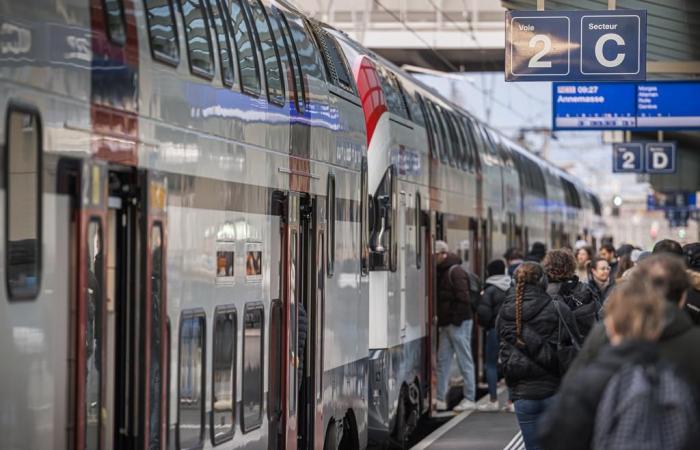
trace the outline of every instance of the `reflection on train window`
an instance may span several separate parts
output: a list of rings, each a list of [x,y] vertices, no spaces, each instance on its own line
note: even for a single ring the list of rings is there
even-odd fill
[[[297,99],[299,94],[296,92],[296,84],[290,82],[296,78],[295,69],[292,63],[292,58],[290,48],[285,35],[282,30],[282,26],[279,20],[279,11],[275,9],[271,10],[268,10],[268,17],[273,36],[274,36],[281,63],[283,78],[290,81],[289,87],[289,91],[294,93],[293,101]]]
[[[234,433],[235,415],[236,387],[235,375],[236,371],[237,317],[235,306],[223,306],[216,308],[214,320],[213,339],[213,363],[212,396],[211,435],[212,443],[216,445],[231,439]]]
[[[6,134],[7,138],[7,160],[5,176],[7,181],[6,202],[8,215],[6,221],[6,264],[7,270],[6,279],[8,292],[10,300],[35,299],[39,293],[41,269],[41,227],[40,223],[42,182],[41,175],[42,154],[41,149],[41,123],[37,114],[11,107],[8,113]]]
[[[144,0],[149,31],[150,44],[153,58],[171,64],[176,64],[179,60],[179,50],[172,6],[170,0]]]
[[[110,40],[115,43],[124,44],[126,39],[124,22],[123,17],[123,9],[122,0],[103,0],[104,4],[103,9],[104,9],[108,35]]]
[[[242,397],[242,428],[244,433],[259,427],[262,421],[263,375],[264,332],[263,325],[264,316],[262,305],[246,305],[244,317],[243,364],[243,371],[242,384],[243,388]]]
[[[179,351],[178,392],[178,449],[190,449],[202,446],[204,435],[205,353],[205,320],[204,313],[200,311],[183,311],[180,326]]]
[[[336,182],[334,174],[329,174],[328,179],[326,205],[328,237],[327,268],[327,273],[328,277],[332,277],[334,273],[335,253],[335,245],[336,241],[335,237],[336,205]]]
[[[221,70],[222,82],[226,87],[232,87],[235,79],[234,74],[233,61],[229,41],[228,34],[225,23],[225,10],[222,6],[221,0],[207,0],[212,20],[214,30],[218,44],[218,50]]]
[[[248,244],[249,246],[246,252],[246,280],[254,280],[262,278],[262,252],[260,248],[259,244]]]
[[[238,63],[242,87],[243,92],[253,95],[259,95],[261,88],[256,54],[253,44],[253,39],[247,16],[239,0],[230,0],[230,12],[229,22],[232,27],[232,33],[237,51]]]
[[[303,68],[303,74],[321,80],[325,80],[325,74],[321,67],[321,60],[317,49],[310,37],[305,26],[302,18],[292,13],[285,13],[286,17],[291,30],[293,41],[296,45],[300,61]]]
[[[280,105],[284,105],[285,101],[285,95],[282,78],[282,70],[277,49],[275,42],[275,37],[270,28],[267,16],[263,6],[260,0],[249,0],[248,3],[250,7],[258,37],[263,59],[267,84],[268,98],[270,102]]]
[[[100,429],[102,402],[101,394],[102,376],[102,361],[101,357],[102,341],[103,294],[104,282],[104,268],[102,234],[101,224],[96,218],[88,223],[86,241],[86,260],[87,280],[85,302],[86,315],[85,338],[85,404],[85,450],[100,450]]]
[[[182,11],[190,65],[192,73],[209,78],[213,78],[213,61],[211,53],[211,45],[208,30],[208,23],[204,11],[202,0],[180,0],[181,10]]]
[[[305,106],[305,100],[304,79],[301,69],[301,65],[295,41],[292,38],[290,28],[286,18],[282,12],[276,9],[274,14],[279,22],[285,42],[288,48],[288,51],[292,60],[294,80],[295,84],[295,95],[298,111],[303,113]]]
[[[150,365],[149,390],[150,396],[149,409],[149,449],[161,449],[161,427],[163,407],[162,403],[163,375],[162,361],[163,353],[163,288],[162,227],[159,222],[153,226],[151,230],[151,293],[150,350]]]

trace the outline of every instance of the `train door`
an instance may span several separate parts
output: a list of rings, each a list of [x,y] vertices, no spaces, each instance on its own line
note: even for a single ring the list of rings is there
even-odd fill
[[[425,231],[426,235],[425,259],[426,267],[425,271],[427,288],[426,292],[428,309],[428,321],[427,325],[428,335],[428,342],[429,348],[426,354],[427,359],[426,366],[429,372],[427,378],[429,381],[429,403],[431,413],[436,411],[434,409],[437,398],[437,377],[436,373],[438,348],[438,329],[437,306],[436,268],[434,256],[435,241],[438,240],[438,226],[437,215],[439,214],[434,211],[430,211],[428,217],[428,223]]]

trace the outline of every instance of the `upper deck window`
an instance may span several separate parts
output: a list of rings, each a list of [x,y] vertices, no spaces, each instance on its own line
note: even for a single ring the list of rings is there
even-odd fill
[[[326,79],[323,69],[321,67],[321,58],[317,49],[306,28],[302,18],[292,13],[287,12],[285,15],[291,31],[293,41],[296,45],[302,68],[303,75],[325,81]]]
[[[126,39],[123,10],[122,0],[103,0],[104,5],[103,8],[105,16],[107,32],[110,40],[115,43],[122,45],[125,43]]]
[[[237,52],[238,64],[240,75],[242,91],[251,95],[259,95],[261,88],[258,66],[258,62],[253,42],[253,38],[247,15],[239,0],[230,0],[230,12],[229,23],[231,27],[231,34],[233,37]]]
[[[179,62],[179,50],[172,6],[170,0],[144,0],[152,55],[154,59],[170,64],[175,65]]]
[[[259,43],[263,58],[267,83],[268,98],[270,102],[280,105],[285,104],[285,94],[282,77],[283,73],[277,47],[276,48],[275,37],[272,31],[265,11],[263,6],[259,0],[250,0],[249,4],[257,33],[259,39]]]
[[[305,96],[304,83],[300,60],[296,44],[292,38],[291,31],[286,18],[281,11],[274,9],[273,16],[278,22],[284,39],[284,43],[287,47],[287,51],[291,59],[289,63],[294,79],[296,107],[299,112],[304,112]]]
[[[232,87],[235,80],[233,62],[229,38],[225,22],[225,10],[222,6],[221,0],[207,0],[208,4],[214,31],[216,35],[217,39],[222,80],[222,82],[225,86]]]
[[[213,77],[213,63],[208,23],[203,5],[202,0],[180,0],[181,9],[184,23],[191,72],[196,75],[203,76],[210,79]]]

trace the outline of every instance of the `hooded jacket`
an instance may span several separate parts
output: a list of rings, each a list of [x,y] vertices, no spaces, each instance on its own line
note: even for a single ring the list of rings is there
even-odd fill
[[[687,272],[692,286],[688,289],[687,294],[685,309],[688,314],[695,325],[700,325],[700,272],[688,269]]]
[[[511,278],[507,275],[494,275],[486,279],[484,292],[477,308],[477,317],[480,325],[486,329],[493,329],[499,312],[507,291],[510,287],[511,283]]]
[[[571,338],[564,327],[559,328],[559,317],[554,304],[542,285],[526,284],[524,288],[522,310],[522,330],[521,335],[523,344],[517,343],[516,330],[515,286],[509,289],[496,322],[500,340],[499,356],[507,384],[511,391],[511,400],[528,399],[535,400],[547,398],[555,393],[559,385],[561,369],[556,354],[557,342],[570,346]],[[559,302],[561,314],[573,333],[577,333],[573,315],[567,306]]]
[[[601,308],[601,303],[597,294],[589,285],[579,282],[578,278],[575,277],[571,279],[559,282],[551,282],[548,284],[547,291],[554,299],[560,300],[566,303],[574,314],[579,333],[584,337],[588,334],[590,330],[599,319],[599,312]]]
[[[469,279],[467,273],[460,267],[461,259],[456,254],[448,253],[445,260],[441,263],[437,265],[437,300],[438,326],[443,326],[452,325],[459,326],[463,321],[472,319],[473,315],[472,313],[469,295]],[[450,268],[453,266],[458,266],[450,272]]]

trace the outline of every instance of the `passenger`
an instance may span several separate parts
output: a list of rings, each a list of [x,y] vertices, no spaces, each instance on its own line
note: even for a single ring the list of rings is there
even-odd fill
[[[690,285],[685,269],[685,262],[675,255],[665,254],[656,254],[645,259],[637,265],[631,278],[622,284],[648,282],[658,290],[667,302],[665,324],[659,340],[659,350],[661,358],[675,365],[690,384],[700,391],[700,359],[697,355],[700,347],[700,327],[695,327],[687,314],[682,311],[685,302],[686,292]],[[603,325],[598,323],[590,332],[581,351],[565,377],[573,376],[594,360],[608,340]]]
[[[587,283],[589,280],[589,270],[590,264],[592,257],[592,251],[590,247],[586,246],[582,246],[576,250],[575,254],[576,262],[576,274],[581,282]]]
[[[601,257],[594,257],[590,266],[589,285],[598,298],[602,305],[604,304],[613,286],[613,285],[610,275],[611,272],[609,264],[607,260]]]
[[[574,375],[567,376],[562,384],[560,391],[542,418],[538,427],[540,439],[544,448],[548,450],[587,450],[592,448],[596,415],[598,407],[610,379],[625,366],[636,364],[655,364],[658,359],[658,352],[655,343],[662,329],[664,317],[664,302],[662,296],[647,282],[624,283],[614,291],[606,305],[606,315],[604,326],[611,344],[603,347],[597,356],[584,368]]]
[[[607,261],[609,266],[610,272],[609,278],[611,283],[614,283],[615,277],[617,270],[617,264],[618,264],[616,251],[612,244],[607,243],[602,245],[599,252],[599,256]]]
[[[536,433],[536,425],[539,418],[549,404],[561,381],[561,374],[565,372],[567,363],[559,360],[552,350],[552,344],[563,351],[572,347],[572,338],[567,329],[575,331],[576,325],[573,316],[568,307],[560,302],[554,303],[546,291],[547,281],[545,272],[539,264],[525,261],[515,272],[516,285],[508,290],[496,324],[500,341],[499,355],[501,366],[515,406],[515,411],[525,444],[527,450],[536,450],[540,448]],[[560,326],[560,313],[564,327]]]
[[[530,251],[525,257],[525,261],[541,263],[546,253],[546,247],[544,243],[538,242],[534,242]]]
[[[615,277],[615,283],[617,283],[628,271],[634,267],[634,263],[633,263],[631,258],[631,254],[626,254],[618,258],[618,268]]]
[[[667,253],[677,255],[683,257],[684,255],[683,250],[680,244],[676,241],[669,239],[665,239],[660,241],[655,244],[652,250],[652,254]]]
[[[601,306],[597,293],[586,283],[581,283],[575,273],[576,263],[572,253],[568,250],[553,250],[548,252],[544,259],[543,264],[548,279],[547,293],[554,299],[560,300],[567,304],[573,313],[580,335],[585,337],[593,326],[599,319],[599,313]]]
[[[520,264],[522,264],[524,258],[522,253],[519,249],[515,248],[509,248],[504,255],[506,262],[508,271],[508,275],[512,277],[514,272]]]
[[[481,327],[486,331],[485,356],[486,377],[488,385],[490,401],[477,409],[481,411],[498,411],[497,385],[498,379],[498,371],[497,367],[498,357],[498,335],[495,327],[495,323],[506,293],[511,284],[511,278],[506,273],[505,263],[499,259],[490,262],[487,266],[487,278],[485,282],[485,289],[477,311],[477,318]]]
[[[458,412],[475,408],[475,398],[476,392],[474,366],[471,349],[471,342],[473,319],[469,295],[469,279],[467,273],[460,267],[461,259],[455,253],[450,253],[447,243],[443,241],[436,241],[437,286],[439,341],[437,368],[438,385],[437,390],[437,410],[447,410],[446,397],[453,354],[456,354],[457,362],[464,381],[463,390],[463,400],[453,409]]]
[[[682,248],[686,257],[686,263],[688,268],[687,272],[690,280],[691,286],[688,291],[685,309],[695,324],[700,326],[700,241],[692,244],[687,244]]]

